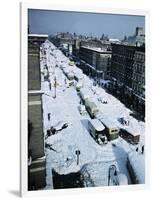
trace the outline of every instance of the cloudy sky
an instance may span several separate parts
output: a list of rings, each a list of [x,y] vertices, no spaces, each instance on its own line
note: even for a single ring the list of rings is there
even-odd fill
[[[136,26],[145,28],[145,17],[143,16],[122,15],[108,14],[101,14],[89,13],[77,12],[57,11],[41,10],[33,9],[29,9],[28,16],[28,21],[30,28],[30,32],[32,33],[53,34],[57,32],[67,32],[88,35],[96,36],[100,37],[103,33],[111,38],[117,38],[121,39],[122,38],[126,35],[127,36],[135,34],[135,30]]]

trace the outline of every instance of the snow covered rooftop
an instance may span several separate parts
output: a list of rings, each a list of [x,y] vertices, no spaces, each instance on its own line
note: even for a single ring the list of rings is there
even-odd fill
[[[28,34],[29,37],[42,37],[47,38],[49,36],[46,34]]]
[[[111,51],[108,51],[104,49],[94,47],[90,47],[82,46],[83,48],[87,49],[98,52],[98,53],[111,54]]]
[[[110,117],[101,117],[103,118],[99,118],[99,119],[103,124],[109,128],[118,128],[116,124],[110,119],[108,118]]]
[[[90,120],[90,122],[94,128],[95,130],[99,131],[103,131],[105,128],[101,122],[97,119],[94,119]]]

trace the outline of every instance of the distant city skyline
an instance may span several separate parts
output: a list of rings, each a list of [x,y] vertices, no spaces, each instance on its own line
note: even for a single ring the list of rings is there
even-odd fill
[[[102,35],[103,34],[108,35],[109,38],[114,38],[123,39],[125,35],[128,36],[133,35],[135,32],[136,27],[143,27],[144,31],[145,29],[145,17],[143,16],[127,15],[111,14],[89,13],[82,12],[60,11],[55,11],[31,9],[29,9],[28,12],[28,20],[29,28],[31,33],[44,34],[48,34],[48,35],[57,33],[58,32],[67,32],[79,34],[88,36],[101,37]]]

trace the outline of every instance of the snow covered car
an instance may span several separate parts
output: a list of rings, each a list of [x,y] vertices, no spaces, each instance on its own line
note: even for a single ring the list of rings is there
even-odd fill
[[[70,72],[66,73],[66,75],[69,80],[73,80],[74,78],[74,73],[73,72]]]
[[[81,115],[88,113],[87,112],[84,105],[79,105],[79,107],[78,108]]]
[[[102,98],[104,97],[99,97],[98,100],[100,102],[103,104],[107,104],[108,102],[107,101]]]
[[[79,93],[82,100],[84,101],[89,98],[90,98],[91,94],[90,94],[89,90],[85,89],[86,88],[81,88],[80,91],[80,93]]]
[[[53,127],[58,131],[67,127],[68,127],[68,122],[64,121],[60,121]]]
[[[69,66],[74,66],[74,62],[72,61],[70,61],[69,64]]]
[[[100,93],[97,87],[93,86],[92,85],[91,89],[93,93],[94,94],[99,95]]]
[[[84,85],[80,82],[79,81],[76,85],[76,90],[79,91],[80,91],[80,90],[83,86]]]
[[[74,86],[74,81],[67,81],[67,85],[68,89],[70,86]]]

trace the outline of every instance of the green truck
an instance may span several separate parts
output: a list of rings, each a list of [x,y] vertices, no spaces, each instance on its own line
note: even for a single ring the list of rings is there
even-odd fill
[[[92,119],[93,118],[94,118],[99,111],[98,107],[97,106],[95,103],[92,98],[89,98],[85,99],[85,106],[88,112]]]

